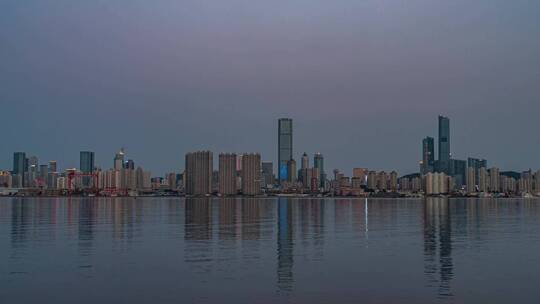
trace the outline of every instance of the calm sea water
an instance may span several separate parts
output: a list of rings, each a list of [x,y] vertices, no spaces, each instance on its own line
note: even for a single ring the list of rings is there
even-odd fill
[[[506,199],[410,199],[265,199],[93,198],[0,198],[0,303],[361,303],[538,303],[540,294],[540,200]]]

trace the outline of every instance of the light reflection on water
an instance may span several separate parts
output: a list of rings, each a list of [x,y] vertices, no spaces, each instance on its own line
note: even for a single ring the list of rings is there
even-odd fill
[[[221,302],[258,303],[398,302],[413,303],[488,301],[503,303],[513,299],[533,303],[540,277],[536,270],[540,262],[537,253],[540,248],[540,212],[538,200],[452,199],[302,199],[280,198],[270,199],[210,198],[190,199],[166,198],[50,198],[0,198],[0,300],[4,303],[35,302],[52,295],[56,303],[88,303],[118,301],[136,303]],[[511,296],[506,291],[520,287],[520,294]]]

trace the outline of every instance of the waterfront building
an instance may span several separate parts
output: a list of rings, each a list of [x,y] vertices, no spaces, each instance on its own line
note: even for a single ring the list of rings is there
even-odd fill
[[[236,177],[237,177],[236,164],[237,155],[235,154],[223,153],[219,155],[219,193],[222,195],[233,195],[237,194]]]
[[[0,188],[12,188],[13,182],[11,173],[8,171],[0,171]]]
[[[282,118],[278,120],[278,177],[280,184],[285,181],[288,181],[290,176],[288,169],[288,162],[293,159],[293,124],[292,119],[288,118]]]
[[[274,183],[273,164],[272,162],[262,162],[262,173],[263,187],[266,188],[270,188],[272,187]]]
[[[211,194],[212,190],[213,155],[211,151],[199,151],[197,152],[191,152],[186,154],[185,159],[185,176],[186,178],[185,193],[189,195],[204,195]]]
[[[406,177],[403,177],[398,180],[399,184],[399,190],[402,191],[411,191],[410,179]]]
[[[319,181],[319,186],[320,188],[324,188],[326,179],[326,175],[324,169],[324,158],[322,154],[318,152],[314,156],[314,168],[318,169],[319,171],[318,179]]]
[[[471,167],[468,167],[467,172],[467,182],[466,180],[467,186],[467,192],[470,193],[475,193],[476,191],[476,179],[475,168]]]
[[[362,184],[360,185],[366,185],[367,183],[367,179],[369,171],[367,168],[353,168],[353,177],[355,178],[359,178]]]
[[[124,163],[125,153],[123,148],[121,148],[120,151],[115,154],[114,161],[114,169],[116,170],[120,170],[124,168]]]
[[[293,183],[297,181],[297,175],[296,162],[294,159],[290,159],[287,163],[287,171],[288,173],[287,180],[289,183]]]
[[[377,175],[377,189],[380,191],[386,191],[388,188],[388,174],[384,171],[380,171]]]
[[[479,170],[479,172],[478,187],[480,192],[488,192],[488,181],[489,181],[488,177],[488,173],[485,167],[481,167]]]
[[[309,159],[308,155],[304,152],[301,159],[301,169],[308,169],[309,167]]]
[[[94,152],[88,151],[81,151],[80,154],[80,166],[79,168],[82,173],[90,173],[94,172],[95,166],[94,160],[95,158]],[[89,176],[84,176],[82,179],[82,184],[83,188],[91,187],[92,181],[93,179]]]
[[[434,168],[435,161],[434,144],[434,138],[430,137],[427,137],[423,139],[422,144],[422,155],[421,170],[421,174],[426,174],[430,172],[433,172]]]
[[[57,169],[57,161],[53,160],[49,161],[49,167],[48,165],[49,169],[49,172],[58,172]]]
[[[475,182],[478,183],[480,179],[480,169],[482,168],[486,168],[487,170],[487,160],[483,159],[473,158],[469,157],[467,161],[467,163],[468,167],[473,168],[475,173]]]
[[[133,160],[130,159],[126,161],[124,165],[124,168],[127,169],[131,170],[135,170],[135,165]]]
[[[455,186],[459,188],[460,188],[465,185],[466,185],[467,173],[467,163],[465,160],[451,159],[450,162],[450,167],[449,174],[454,180]]]
[[[449,172],[449,168],[451,155],[450,144],[450,122],[449,118],[443,116],[439,116],[438,119],[439,126],[438,151],[439,155],[438,160],[438,171],[442,172],[447,173]]]
[[[500,192],[500,172],[498,168],[494,167],[489,170],[490,184],[489,182],[490,188],[490,192]]]
[[[261,158],[260,154],[256,153],[250,154],[244,154],[242,160],[242,193],[245,195],[256,195],[260,194],[261,186]]]
[[[389,187],[390,191],[395,192],[397,192],[398,188],[398,174],[396,171],[392,171],[390,174],[389,179]]]
[[[367,188],[374,191],[375,190],[377,189],[377,175],[376,171],[370,171],[368,172],[367,183]]]

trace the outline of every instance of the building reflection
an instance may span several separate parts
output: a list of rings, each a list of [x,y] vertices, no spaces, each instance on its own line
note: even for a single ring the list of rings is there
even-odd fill
[[[278,213],[277,252],[277,282],[278,290],[282,292],[288,292],[292,291],[294,281],[292,267],[293,269],[294,259],[293,255],[294,253],[294,242],[293,237],[294,233],[293,228],[293,206],[296,199],[278,198]]]
[[[424,213],[423,217],[424,227],[424,259],[425,265],[424,272],[428,282],[429,287],[437,287],[439,297],[452,297],[451,282],[454,276],[453,270],[452,249],[452,231],[451,212],[449,200],[445,198],[426,198],[424,205]]]
[[[218,213],[219,211],[219,225],[218,236],[220,240],[236,240],[238,237],[238,217],[237,213],[239,208],[237,207],[238,203],[236,198],[222,198],[219,202]]]

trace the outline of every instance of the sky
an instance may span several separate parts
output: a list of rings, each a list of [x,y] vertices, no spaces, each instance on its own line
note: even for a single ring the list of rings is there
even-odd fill
[[[277,162],[277,118],[288,117],[294,119],[294,154],[298,161],[302,153],[323,152],[327,172],[337,168],[349,174],[353,167],[366,167],[377,170],[397,170],[401,174],[417,172],[423,136],[437,136],[437,115],[442,114],[451,118],[451,151],[454,158],[486,157],[489,166],[518,170],[540,169],[540,1],[506,0],[401,1],[379,0],[229,0],[225,1],[191,0],[107,0],[83,1],[61,0],[1,0],[0,5],[0,113],[2,122],[0,148],[0,169],[11,169],[13,152],[22,151],[38,156],[41,162],[58,159],[60,168],[77,167],[80,150],[96,151],[96,166],[112,168],[114,153],[125,146],[127,156],[156,175],[184,169],[184,153],[203,149],[219,152],[261,152],[263,160]]]

